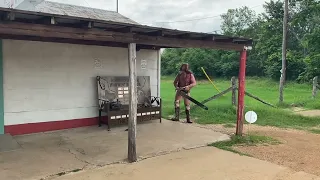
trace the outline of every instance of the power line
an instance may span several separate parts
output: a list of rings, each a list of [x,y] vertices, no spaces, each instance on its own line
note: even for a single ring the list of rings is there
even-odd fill
[[[221,15],[215,15],[217,16],[212,16],[200,18],[194,19],[185,20],[175,21],[160,22],[156,22],[159,23],[173,23],[186,22],[199,20],[208,19],[219,17],[219,19]]]
[[[91,7],[89,3],[88,4],[87,0],[84,0],[86,4],[90,7]]]
[[[158,23],[180,23],[194,21],[208,19],[215,18],[219,17],[221,20],[221,15],[223,14],[218,14],[220,15],[211,16],[200,18],[193,19],[183,20],[174,21],[170,21],[164,22],[166,21],[162,22],[155,22]],[[262,6],[263,5],[256,5],[258,6],[249,7],[249,9],[254,9],[254,8]]]

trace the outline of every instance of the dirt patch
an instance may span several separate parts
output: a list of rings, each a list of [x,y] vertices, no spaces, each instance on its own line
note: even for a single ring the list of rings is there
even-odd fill
[[[311,117],[319,117],[320,115],[320,110],[304,110],[306,111],[300,111],[294,113],[304,116]]]
[[[279,140],[283,144],[277,145],[260,146],[238,147],[234,148],[243,153],[248,154],[254,157],[259,159],[264,160],[294,169],[296,171],[304,171],[316,175],[320,175],[320,158],[319,154],[320,150],[320,135],[298,130],[284,129],[277,128],[273,127],[265,127],[252,125],[251,124],[249,128],[247,125],[243,127],[246,134],[249,129],[249,133],[256,133],[260,135],[270,136]],[[196,125],[202,127],[229,134],[235,133],[235,128],[226,128],[222,125]]]

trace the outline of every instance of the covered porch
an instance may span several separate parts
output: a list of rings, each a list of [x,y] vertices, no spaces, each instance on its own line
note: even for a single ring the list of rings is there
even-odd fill
[[[53,176],[60,176],[69,173],[76,172],[81,170],[105,166],[105,165],[122,163],[127,162],[127,148],[128,134],[125,127],[121,127],[113,128],[112,131],[108,131],[104,128],[99,128],[96,126],[88,127],[27,135],[17,136],[13,137],[17,144],[16,148],[10,151],[0,153],[0,169],[1,179],[12,180],[21,179],[25,180],[47,178]],[[228,136],[214,131],[181,123],[176,123],[166,120],[161,124],[154,121],[141,124],[137,127],[137,153],[138,159],[150,158],[155,156],[177,151],[184,149],[188,149],[205,146],[209,143],[225,140],[229,138]]]
[[[191,145],[195,145],[192,143],[186,143],[192,139],[194,143],[202,142],[199,137],[203,136],[205,137],[203,141],[212,142],[216,139],[223,140],[216,137],[215,133],[211,132],[207,135],[194,134],[195,129],[189,130],[192,132],[185,132],[192,126],[178,125],[173,125],[167,121],[163,124],[158,124],[159,132],[153,137],[154,129],[148,125],[140,127],[136,125],[137,117],[137,84],[136,80],[137,74],[136,61],[137,55],[136,53],[142,49],[157,50],[161,48],[204,48],[239,51],[241,55],[240,62],[237,126],[236,134],[242,135],[242,131],[244,104],[246,53],[247,49],[252,45],[252,40],[239,37],[230,37],[216,34],[200,33],[168,29],[132,24],[112,22],[79,17],[27,11],[0,8],[1,21],[0,26],[0,39],[8,39],[32,41],[51,42],[86,45],[119,47],[128,49],[128,59],[129,93],[130,97],[129,102],[128,132],[122,132],[124,136],[117,138],[111,134],[115,131],[105,134],[104,130],[94,127],[90,130],[103,133],[97,136],[101,141],[94,137],[85,137],[91,133],[82,132],[79,130],[70,130],[77,132],[66,139],[68,148],[62,148],[62,150],[67,152],[71,158],[78,157],[73,150],[68,149],[74,147],[69,143],[79,143],[79,151],[75,152],[81,156],[87,151],[80,147],[86,144],[86,140],[94,139],[98,144],[89,145],[89,147],[93,147],[90,151],[94,152],[104,145],[102,155],[112,155],[109,157],[118,157],[115,159],[124,159],[126,151],[130,162],[134,162],[143,153],[147,154],[153,149],[165,149],[169,144],[169,149],[173,147],[182,147],[186,144]],[[48,138],[52,140],[54,149],[61,148],[64,142],[59,134],[51,137],[49,132]],[[47,146],[34,139],[26,143],[22,139],[20,144],[27,144],[32,144],[30,148],[40,146],[45,154]],[[4,108],[2,104],[0,107],[1,118],[0,116],[0,134],[5,133],[4,120]],[[102,161],[103,157],[99,157],[92,162],[105,164],[105,163],[114,161]],[[158,85],[160,81],[160,59],[158,65],[157,80]],[[23,154],[19,164],[32,155]],[[58,155],[46,154],[55,161]],[[83,164],[92,164],[86,159],[81,161]],[[161,98],[160,85],[159,84],[157,94]],[[0,82],[0,90],[3,89],[3,82]],[[122,155],[116,156],[111,153],[119,153]],[[150,128],[143,133],[143,129],[147,127]],[[105,142],[109,141],[117,144],[114,145]],[[185,135],[192,135],[192,137],[185,138]],[[15,167],[13,161],[7,160],[3,162],[12,162]],[[33,156],[40,156],[38,152]],[[47,138],[44,143],[50,142]],[[63,165],[66,165],[58,161],[56,162]],[[4,101],[2,96],[0,103]],[[125,148],[125,144],[128,144],[128,148]],[[47,158],[44,154],[42,159]],[[29,136],[22,136],[23,139]],[[177,131],[176,128],[182,128]],[[140,138],[146,138],[144,141]],[[35,152],[30,150],[31,154]],[[3,158],[9,158],[9,155]],[[146,146],[146,150],[142,149]],[[158,136],[159,141],[156,140]]]

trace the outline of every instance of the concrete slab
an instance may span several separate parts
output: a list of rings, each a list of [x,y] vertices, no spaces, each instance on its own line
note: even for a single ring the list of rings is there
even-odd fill
[[[210,180],[214,179],[237,180],[255,180],[259,179],[268,180],[288,180],[297,175],[297,179],[316,179],[317,177],[306,173],[298,172],[298,173],[288,168],[277,165],[264,161],[245,156],[241,156],[230,152],[224,151],[211,147],[205,147],[186,151],[186,150],[180,152],[152,158],[133,164],[122,164],[112,165],[97,169],[84,171],[70,174],[56,178],[55,180],[106,180],[139,180],[143,179],[162,180],[175,180],[179,179],[188,180]]]
[[[20,148],[20,146],[14,138],[9,134],[1,134],[0,137],[0,152],[3,152],[16,150]]]
[[[101,128],[94,126],[92,127],[80,128],[47,133],[43,133],[21,136],[15,136],[16,141],[21,145],[22,149],[12,152],[0,153],[0,169],[1,179],[11,180],[22,179],[26,180],[43,178],[52,175],[64,172],[71,171],[93,167],[102,166],[116,162],[125,161],[127,156],[127,136],[128,132],[124,131],[127,127],[119,127],[111,129],[111,131],[107,131],[105,126]],[[151,157],[158,154],[201,146],[205,146],[209,143],[228,139],[228,136],[220,133],[186,124],[168,121],[164,121],[161,125],[159,122],[154,122],[139,124],[137,130],[137,150],[139,158],[144,158]]]

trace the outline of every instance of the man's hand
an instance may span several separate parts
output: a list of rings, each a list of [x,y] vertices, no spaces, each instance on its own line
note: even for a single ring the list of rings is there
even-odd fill
[[[190,89],[190,87],[188,86],[186,86],[182,89],[186,89],[184,90],[189,91]]]

